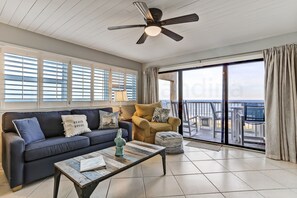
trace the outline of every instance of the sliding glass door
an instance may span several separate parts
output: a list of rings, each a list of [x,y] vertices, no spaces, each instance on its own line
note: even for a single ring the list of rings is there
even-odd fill
[[[179,129],[179,133],[183,134],[184,137],[207,141],[222,143],[264,150],[265,146],[265,128],[264,105],[264,65],[263,60],[255,60],[237,63],[233,63],[178,71],[159,74],[159,95],[164,108],[171,108],[171,115],[182,119],[182,125]]]
[[[264,65],[263,61],[258,61],[256,62],[250,62],[237,64],[233,64],[228,67],[228,95],[229,117],[229,129],[230,133],[229,138],[229,144],[233,144],[248,147],[263,149],[265,148],[265,128],[264,105]]]
[[[217,67],[212,67],[183,71],[183,81],[182,85],[183,93],[183,132],[184,136],[196,139],[203,140],[218,142],[222,142],[222,107],[222,86],[223,80],[222,76],[223,66],[215,66]]]

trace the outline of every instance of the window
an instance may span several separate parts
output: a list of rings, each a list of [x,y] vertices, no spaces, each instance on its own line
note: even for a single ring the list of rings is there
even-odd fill
[[[125,74],[122,72],[112,71],[112,100],[114,100],[114,92],[117,91],[121,91],[125,89]]]
[[[72,101],[91,101],[91,69],[92,68],[79,65],[72,65]]]
[[[47,60],[43,60],[43,101],[67,101],[67,86],[68,74],[67,76],[68,70],[68,65],[65,63]]]
[[[36,102],[38,94],[38,63],[36,58],[7,53],[4,53],[4,97],[5,102]]]
[[[137,90],[137,78],[136,74],[128,74],[130,73],[126,74],[126,87],[128,99],[130,101],[136,101],[137,97],[136,95],[137,91],[136,88]]]
[[[136,101],[137,99],[137,74],[135,73],[127,73],[119,71],[112,71],[112,90],[111,88],[112,94],[112,100],[114,100],[114,93],[115,91],[119,91],[126,90],[127,92],[127,96],[129,101]]]
[[[18,48],[7,46],[0,46],[0,53],[0,79],[0,99],[2,102],[0,109],[9,110],[27,109],[50,108],[61,108],[71,106],[96,106],[106,104],[114,99],[114,92],[119,91],[126,90],[129,101],[137,101],[137,77],[138,73],[136,71],[118,67],[75,58],[72,58],[61,55],[34,50]],[[73,102],[72,104],[67,102]]]
[[[94,100],[97,101],[108,101],[109,99],[109,70],[99,69],[95,68],[94,71]]]

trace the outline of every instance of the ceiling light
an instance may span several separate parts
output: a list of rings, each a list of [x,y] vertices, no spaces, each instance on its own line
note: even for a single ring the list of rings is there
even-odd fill
[[[151,26],[147,26],[144,31],[145,31],[146,34],[150,36],[156,36],[160,34],[161,30],[162,29],[158,26],[153,25]]]

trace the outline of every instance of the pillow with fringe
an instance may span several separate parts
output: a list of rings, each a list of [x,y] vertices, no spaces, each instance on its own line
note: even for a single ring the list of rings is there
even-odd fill
[[[63,127],[64,127],[65,137],[70,137],[84,133],[88,132],[92,132],[91,131],[88,127],[87,119],[86,115],[62,115]]]

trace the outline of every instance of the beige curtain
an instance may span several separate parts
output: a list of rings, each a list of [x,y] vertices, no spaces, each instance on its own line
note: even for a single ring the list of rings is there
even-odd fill
[[[150,103],[154,103],[159,101],[159,95],[158,97],[159,92],[158,83],[158,76],[159,68],[153,67],[149,68],[147,68],[144,73],[144,88],[143,92],[144,96],[144,103],[148,104]]]
[[[288,45],[264,50],[265,76],[265,105],[266,127],[266,155],[270,158],[279,160],[290,161],[296,163],[297,159],[297,105],[297,86],[296,88],[297,80],[297,44]]]

